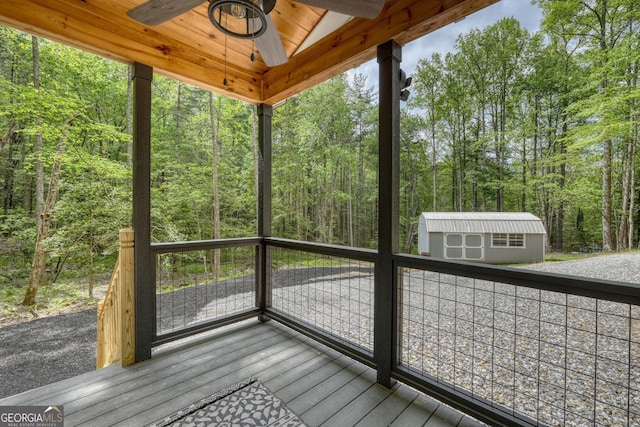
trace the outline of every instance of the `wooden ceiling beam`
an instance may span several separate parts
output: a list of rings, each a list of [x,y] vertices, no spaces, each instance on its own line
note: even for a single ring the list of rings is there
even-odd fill
[[[87,2],[21,0],[17,2],[0,1],[0,22],[4,24],[108,58],[128,63],[139,62],[152,66],[158,72],[210,90],[252,103],[260,102],[261,96],[261,74],[248,72],[241,68],[236,68],[227,63],[226,77],[230,84],[227,88],[223,84],[225,77],[224,59],[215,56],[202,47],[198,49],[167,36],[153,28],[146,27],[128,19],[98,8]]]
[[[376,46],[393,39],[402,45],[423,35],[460,19],[499,0],[388,0],[377,19],[354,19],[333,33],[293,57],[285,64],[270,69],[261,61],[250,62],[251,41],[229,38],[225,49],[224,36],[211,27],[206,14],[206,3],[169,21],[154,27],[147,27],[127,17],[126,12],[146,0],[0,0],[0,23],[109,58],[128,63],[138,62],[151,66],[157,72],[209,90],[251,103],[266,103],[272,105],[375,57]],[[272,13],[289,55],[297,49],[326,11],[289,0],[279,0]],[[229,84],[224,86],[225,76]]]
[[[363,19],[355,19],[338,30],[289,60],[286,64],[270,69],[264,76],[264,95],[263,102],[274,105],[301,91],[374,58],[377,46],[392,39],[403,45],[448,24],[459,20],[474,12],[498,1],[499,0],[439,0],[435,1],[413,0],[398,0],[386,4],[378,18],[373,20]]]

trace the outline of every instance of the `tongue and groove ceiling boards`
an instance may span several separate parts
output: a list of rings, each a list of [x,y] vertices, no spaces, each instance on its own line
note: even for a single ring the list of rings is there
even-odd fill
[[[255,36],[243,39],[223,34],[210,20],[208,1],[188,0],[62,0],[2,0],[0,4],[0,23],[109,58],[128,63],[139,62],[153,67],[155,72],[234,98],[253,103],[275,104],[301,91],[374,58],[378,44],[394,39],[402,45],[466,16],[499,0],[340,0],[264,0],[260,7],[273,7],[266,15],[271,41],[257,40]],[[172,2],[188,4],[187,10],[160,17],[160,22],[144,22],[149,14],[145,7],[153,9],[154,1],[161,7],[173,8]],[[280,42],[286,56],[272,54],[272,49],[280,49]],[[375,17],[345,15],[343,12],[370,16],[380,10]],[[369,3],[373,4],[373,13],[363,11]],[[253,5],[252,0],[244,0],[237,3]],[[135,15],[136,8],[142,8],[143,13]]]

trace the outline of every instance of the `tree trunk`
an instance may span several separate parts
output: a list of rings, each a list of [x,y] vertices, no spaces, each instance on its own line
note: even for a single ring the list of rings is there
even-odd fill
[[[14,133],[9,139],[9,143],[7,156],[3,190],[4,190],[3,211],[5,214],[9,212],[9,210],[13,208],[14,182],[16,169],[18,165],[18,160],[13,157],[18,137],[19,139],[20,134]]]
[[[603,231],[603,250],[608,251],[615,250],[615,245],[613,231],[613,181],[612,177],[613,171],[613,143],[611,138],[606,138],[603,142],[603,182],[602,186],[603,194],[602,219]],[[604,54],[610,50],[607,38],[608,5],[606,0],[600,4],[601,10],[599,14],[593,9],[599,24],[599,34],[600,50]],[[599,84],[599,91],[603,96],[608,87],[609,83],[606,75]],[[608,56],[605,56],[605,63],[601,66],[607,67]]]
[[[562,134],[558,141],[559,147],[558,149],[562,160],[559,166],[560,171],[558,179],[558,184],[561,195],[560,200],[558,201],[556,221],[556,235],[555,242],[557,250],[562,250],[564,247],[564,222],[565,212],[564,195],[566,180],[567,169],[566,154],[566,146],[564,142],[564,137],[568,131],[568,117],[563,113],[562,126]]]
[[[36,159],[35,170],[36,168],[36,205],[35,207],[37,228],[39,229],[44,206],[44,174],[43,165],[39,155],[42,150],[43,140],[41,133],[37,132],[35,141],[34,152]],[[40,87],[40,75],[39,52],[38,38],[33,35],[32,40],[33,66],[34,82],[34,88],[39,95]],[[38,115],[35,120],[38,127],[41,123],[40,116]]]
[[[259,159],[260,155],[259,150],[258,131],[257,126],[258,126],[257,119],[257,105],[254,105],[252,111],[252,132],[253,154],[254,183],[255,196],[256,204],[255,208],[256,210],[256,220],[258,220],[257,216],[259,209],[259,202],[258,198],[259,190],[259,171],[260,173],[259,164]]]
[[[174,180],[178,181],[177,180],[179,160],[180,133],[181,115],[181,91],[182,85],[178,80],[176,109],[175,120],[175,127],[174,150]]]
[[[36,135],[35,145],[33,150],[36,157],[36,228],[37,232],[35,249],[31,266],[31,274],[29,278],[29,284],[22,303],[24,305],[35,305],[39,285],[43,280],[45,273],[44,249],[42,243],[47,237],[49,233],[50,219],[45,219],[45,215],[50,215],[50,211],[45,213],[44,196],[44,168],[38,154],[42,151],[42,135],[39,131]],[[37,37],[31,36],[31,50],[33,57],[33,85],[37,95],[40,90],[40,51]],[[49,194],[54,188],[56,199],[57,197],[58,178],[56,172],[56,165],[59,173],[62,154],[64,151],[64,139],[61,139],[58,149],[59,156],[54,164],[54,168],[51,173],[51,180],[49,184]],[[36,121],[36,126],[40,126],[40,117],[38,114],[35,119]]]
[[[411,161],[411,188],[409,196],[408,196],[411,204],[410,208],[408,226],[404,248],[404,253],[411,253],[411,249],[417,223],[412,220],[417,217],[419,205],[418,188],[418,182],[419,176],[416,165]]]
[[[333,226],[335,219],[335,212],[336,206],[335,199],[334,195],[336,191],[336,183],[338,179],[338,171],[340,168],[340,161],[338,160],[332,174],[331,179],[331,186],[329,189],[329,193],[327,196],[328,207],[327,208],[328,214],[327,212],[328,220],[327,227],[327,231],[324,243],[333,243]]]
[[[610,251],[615,250],[613,232],[613,221],[612,198],[612,141],[608,138],[603,144],[603,155],[604,159],[603,172],[603,201],[602,219],[603,231],[603,251]]]
[[[620,250],[632,247],[633,243],[629,241],[630,229],[632,229],[634,185],[635,175],[634,176],[635,160],[635,142],[632,137],[627,143],[627,151],[624,158],[623,165],[623,175],[621,192],[622,198],[620,210],[620,217],[618,225],[617,240],[617,247]]]
[[[76,117],[75,116],[68,119],[65,123],[59,141],[57,149],[56,157],[53,163],[47,196],[45,200],[37,229],[36,241],[29,282],[22,304],[26,306],[33,306],[36,302],[36,297],[45,269],[45,257],[44,242],[48,237],[52,221],[52,212],[57,201],[60,181],[60,176],[62,161],[66,146],[66,141],[72,124]]]
[[[209,94],[209,99],[212,151],[212,176],[213,198],[213,221],[214,225],[213,230],[213,239],[220,239],[220,207],[218,181],[218,169],[219,155],[217,133],[219,122],[219,113],[214,106],[214,97],[212,91]],[[221,261],[220,258],[220,250],[214,250],[214,269],[215,281],[219,280],[220,268]]]
[[[431,164],[432,186],[433,197],[432,204],[432,211],[435,212],[437,211],[437,156],[436,135],[436,131],[435,120],[432,120],[431,131]],[[454,196],[452,200],[456,200]]]
[[[629,249],[633,248],[634,230],[634,224],[635,216],[634,218],[635,204],[635,195],[634,188],[636,188],[636,148],[638,144],[638,125],[637,114],[634,109],[632,116],[632,141],[631,146],[633,155],[630,161],[630,174],[631,174],[629,187],[630,195],[628,214],[629,225],[628,230],[628,247]]]
[[[347,187],[348,193],[347,202],[347,225],[348,241],[348,245],[354,247],[354,238],[353,215],[353,201],[351,166],[349,165],[347,172]]]
[[[133,66],[129,64],[128,68],[127,83],[127,97],[126,102],[125,121],[126,131],[127,135],[131,136],[127,141],[127,165],[130,169],[132,166],[133,153],[132,138],[133,132],[131,115],[132,117],[133,91]]]
[[[527,205],[526,201],[527,197],[526,189],[527,185],[527,155],[526,157],[527,149],[526,138],[523,138],[522,147],[522,153],[521,160],[522,158],[521,181],[522,186],[521,193],[521,211],[526,213],[527,209]]]
[[[354,233],[355,237],[354,246],[360,247],[364,246],[366,239],[362,231],[363,229],[364,214],[365,204],[364,200],[365,178],[365,169],[364,146],[362,132],[360,132],[358,136],[357,148],[358,152],[358,174],[356,192],[356,200],[354,226],[355,230]]]
[[[93,230],[89,230],[89,234],[88,257],[88,296],[93,299],[94,289],[94,260],[93,255],[94,239],[94,235]],[[90,215],[92,216],[92,211]]]
[[[12,137],[18,126],[16,121],[12,120],[6,132],[0,140],[0,156],[2,155],[6,142]]]

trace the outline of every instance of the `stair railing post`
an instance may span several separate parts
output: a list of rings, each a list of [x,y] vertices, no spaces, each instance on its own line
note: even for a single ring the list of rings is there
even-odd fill
[[[135,300],[134,259],[134,231],[131,229],[124,229],[120,231],[120,286],[118,286],[118,297],[120,326],[119,330],[120,340],[120,354],[121,366],[126,366],[135,363]]]

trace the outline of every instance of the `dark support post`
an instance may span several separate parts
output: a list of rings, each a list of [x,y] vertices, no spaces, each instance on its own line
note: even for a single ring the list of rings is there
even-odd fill
[[[151,346],[155,331],[155,280],[152,276],[150,242],[151,227],[150,222],[150,164],[151,122],[151,85],[153,74],[153,69],[145,64],[133,63],[134,114],[133,157],[133,225],[135,236],[134,246],[135,329],[135,358],[136,362],[151,358]]]
[[[258,237],[271,237],[272,204],[271,183],[272,159],[272,118],[273,110],[272,106],[261,104],[257,108],[258,118],[259,162],[258,203],[257,211],[258,219]],[[263,313],[271,306],[271,274],[270,261],[265,243],[263,241],[258,250],[256,267],[257,299],[257,305]],[[264,321],[269,320],[267,316],[261,315],[260,320]]]
[[[379,67],[379,195],[378,234],[378,259],[375,266],[374,341],[374,358],[377,370],[377,383],[387,387],[392,387],[391,373],[396,361],[397,338],[396,299],[396,278],[394,273],[393,256],[399,249],[399,176],[400,110],[400,67],[402,48],[394,41],[378,46],[377,55]]]

